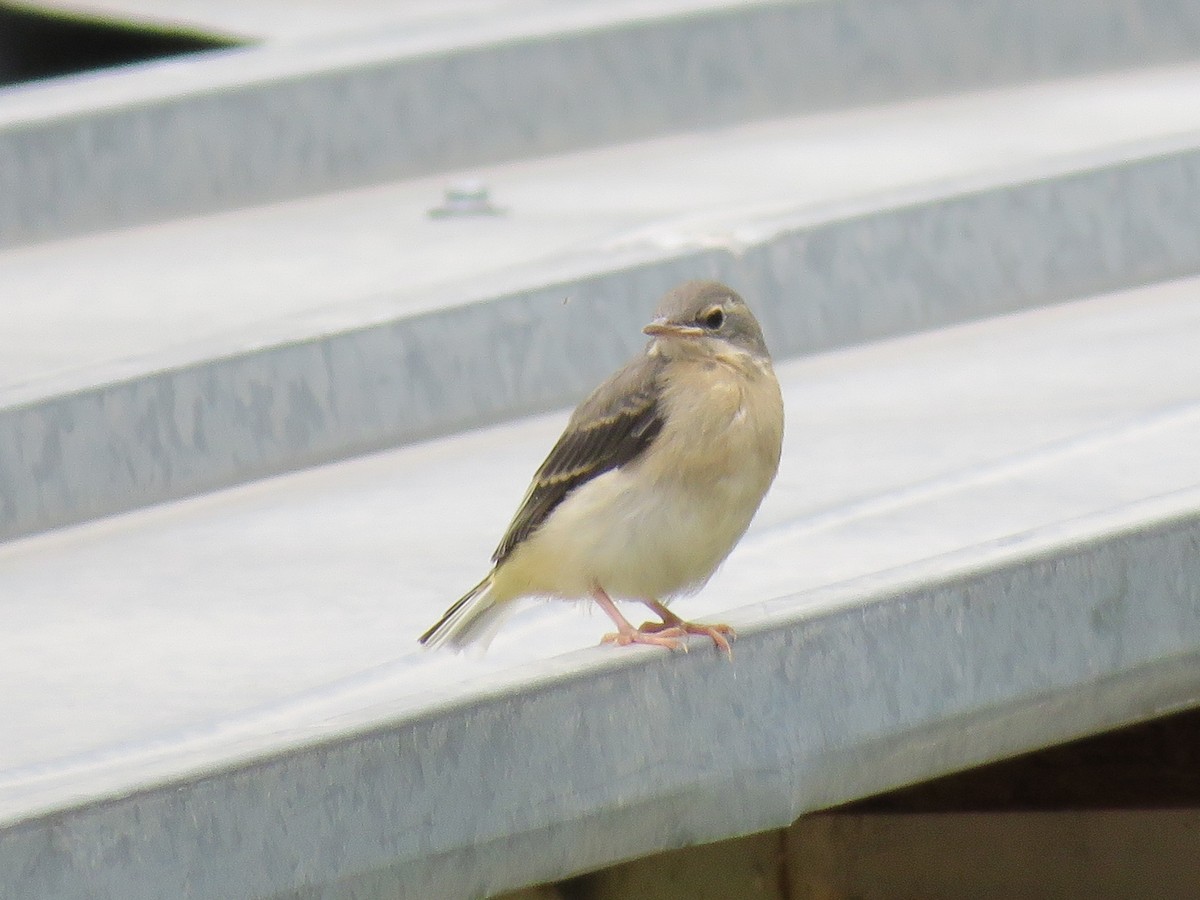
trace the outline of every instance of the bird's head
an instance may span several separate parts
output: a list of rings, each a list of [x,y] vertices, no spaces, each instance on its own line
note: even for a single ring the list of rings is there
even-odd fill
[[[742,298],[728,286],[716,281],[697,280],[685,282],[666,294],[659,305],[654,319],[642,330],[655,339],[660,352],[670,356],[688,355],[696,353],[725,353],[735,351],[747,354],[757,359],[769,359],[769,354],[758,322]]]

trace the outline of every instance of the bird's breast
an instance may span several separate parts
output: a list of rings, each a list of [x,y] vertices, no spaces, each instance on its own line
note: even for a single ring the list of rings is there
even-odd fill
[[[645,462],[657,479],[689,483],[699,489],[719,490],[726,481],[734,492],[757,493],[755,507],[776,473],[782,445],[783,407],[778,383],[769,365],[745,358],[728,362],[702,361],[677,363],[665,374],[662,399],[665,421],[655,453],[647,454]]]

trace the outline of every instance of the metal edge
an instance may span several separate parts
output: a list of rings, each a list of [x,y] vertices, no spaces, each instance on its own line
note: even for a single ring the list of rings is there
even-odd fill
[[[383,55],[369,45],[360,57],[340,46],[327,49],[336,59],[306,66],[302,59],[317,52],[307,44],[223,52],[211,58],[88,78],[86,95],[94,105],[109,84],[116,96],[137,98],[139,83],[183,82],[172,96],[134,99],[97,111],[76,108],[43,121],[33,116],[0,129],[0,246],[449,170],[775,115],[1126,66],[1195,59],[1200,40],[1200,8],[1187,0],[912,0],[900,4],[866,0],[812,0],[804,3],[755,3],[505,40],[432,52]]]
[[[587,665],[604,651],[572,653],[576,667],[497,691],[263,759],[0,828],[0,864],[17,896],[138,900],[181,889],[194,898],[237,896],[469,897],[565,876],[634,856],[785,825],[806,811],[1200,703],[1200,499],[1194,490],[1071,523],[751,609],[732,664],[717,654],[628,654],[617,664]]]
[[[0,409],[0,540],[14,537],[572,403],[640,346],[640,328],[656,297],[684,278],[711,276],[729,281],[754,303],[778,358],[925,329],[1200,272],[1200,147],[1120,161],[1110,166],[945,196],[762,233],[745,247],[658,252],[607,270],[602,259],[567,280],[545,282],[534,268],[527,273],[529,287],[487,300],[171,368],[158,366],[144,376]]]

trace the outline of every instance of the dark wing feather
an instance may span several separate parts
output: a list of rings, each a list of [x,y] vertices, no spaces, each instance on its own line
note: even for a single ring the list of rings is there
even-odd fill
[[[657,399],[657,380],[662,363],[658,356],[644,356],[625,367],[596,389],[576,410],[564,432],[536,474],[522,504],[493,556],[494,563],[501,563],[546,520],[549,515],[575,488],[601,474],[629,463],[647,449],[661,430],[663,422]]]

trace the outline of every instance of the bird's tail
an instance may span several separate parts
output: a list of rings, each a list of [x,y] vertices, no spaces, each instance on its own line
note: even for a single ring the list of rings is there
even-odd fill
[[[453,604],[433,626],[418,639],[420,643],[432,648],[448,645],[458,650],[478,640],[489,640],[496,630],[511,604],[500,603],[495,591],[493,574],[490,574]]]

